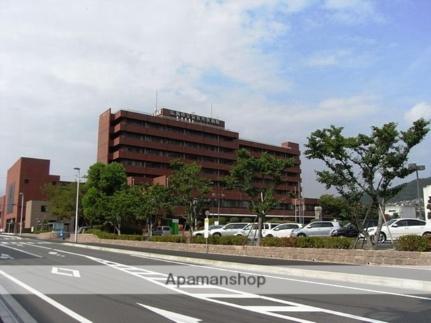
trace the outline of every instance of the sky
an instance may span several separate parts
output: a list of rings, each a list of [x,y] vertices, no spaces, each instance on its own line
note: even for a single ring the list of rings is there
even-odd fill
[[[149,113],[154,112],[157,91],[157,106],[210,116],[225,120],[227,128],[239,132],[242,138],[278,145],[285,141],[299,142],[302,152],[310,132],[333,125],[344,126],[346,134],[369,133],[371,126],[393,121],[403,130],[420,117],[431,118],[431,0],[374,0],[247,0],[219,1],[123,0],[26,1],[0,0],[0,139],[2,144],[0,158],[0,194],[4,192],[7,169],[21,156],[51,159],[51,173],[60,175],[65,180],[74,180],[74,166],[85,170],[96,161],[98,116],[107,109],[127,109]],[[302,158],[302,174],[305,197],[319,197],[326,189],[316,182],[315,170],[323,169],[321,163]],[[411,161],[427,166],[420,176],[431,176],[430,136],[412,151]]]

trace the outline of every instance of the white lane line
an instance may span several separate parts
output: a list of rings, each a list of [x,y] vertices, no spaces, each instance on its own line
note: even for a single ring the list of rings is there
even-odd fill
[[[310,307],[305,305],[301,307],[297,306],[245,306],[247,309],[258,312],[265,312],[269,311],[280,312],[320,312],[322,311],[318,308]]]
[[[0,275],[1,275],[10,280],[19,286],[25,289],[36,296],[40,298],[49,304],[53,306],[70,317],[80,322],[87,323],[93,322],[89,320],[77,313],[61,304],[37,290],[21,281],[1,270],[0,271]]]
[[[1,245],[1,247],[8,248],[13,250],[18,251],[25,254],[35,257],[40,258],[42,258],[42,256],[29,252],[24,250],[9,246],[3,245]]]
[[[196,318],[188,316],[165,310],[159,308],[153,307],[139,303],[137,303],[137,305],[141,306],[157,314],[166,318],[171,321],[175,322],[176,323],[198,323],[202,321],[201,319]]]

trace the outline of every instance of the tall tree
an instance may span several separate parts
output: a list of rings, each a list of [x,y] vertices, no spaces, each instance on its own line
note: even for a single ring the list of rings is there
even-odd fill
[[[129,187],[126,187],[120,190],[118,190],[112,195],[107,197],[107,204],[109,208],[107,212],[106,211],[105,221],[111,223],[114,227],[118,234],[121,235],[121,230],[122,226],[126,223],[134,222],[138,218],[139,218],[144,211],[145,210],[143,197],[142,190],[139,186],[133,186]]]
[[[253,157],[246,149],[239,149],[237,155],[237,160],[231,169],[230,174],[226,179],[227,186],[231,189],[238,189],[247,194],[250,200],[250,210],[258,216],[258,242],[259,246],[262,236],[262,225],[269,211],[276,207],[278,203],[274,193],[276,186],[282,183],[282,178],[286,173],[288,169],[294,165],[293,159],[281,159],[277,158],[272,155],[265,152],[258,157]]]
[[[150,185],[143,187],[142,192],[142,197],[143,201],[142,206],[142,211],[137,216],[137,220],[141,221],[149,219],[155,223],[165,215],[168,213],[171,213],[173,207],[173,203],[169,188],[157,184],[155,185]]]
[[[350,205],[348,201],[344,197],[340,196],[336,196],[329,194],[325,194],[320,196],[319,200],[323,215],[327,217],[332,217],[344,220],[350,219]]]
[[[75,216],[76,208],[76,183],[68,183],[66,184],[58,183],[54,185],[50,183],[44,186],[43,190],[47,197],[49,213],[57,217],[57,219],[61,219],[70,218]],[[85,185],[80,185],[80,195],[83,195],[85,191]],[[79,205],[79,213],[82,214],[82,205]]]
[[[107,217],[112,216],[111,207],[111,198],[117,191],[121,191],[127,187],[127,177],[123,166],[118,163],[104,164],[100,163],[96,163],[89,168],[86,185],[87,189],[82,201],[84,212],[84,217],[91,225],[105,221]]]
[[[203,200],[205,200],[210,188],[210,181],[201,176],[201,167],[196,164],[197,163],[186,164],[180,161],[174,161],[171,165],[173,171],[169,179],[169,190],[177,205],[183,207],[185,211],[185,215],[191,231],[199,211],[196,206],[202,205]]]
[[[407,131],[398,131],[396,123],[388,123],[380,127],[373,126],[370,135],[361,134],[351,137],[347,137],[342,134],[343,128],[334,126],[321,130],[314,131],[308,138],[305,154],[308,159],[318,159],[323,161],[327,169],[316,172],[318,181],[326,185],[327,189],[334,187],[338,193],[352,204],[358,204],[365,195],[369,198],[368,212],[374,208],[379,211],[379,221],[375,237],[380,237],[380,232],[384,219],[383,213],[385,201],[394,196],[400,189],[392,186],[394,179],[399,178],[404,178],[413,172],[407,165],[408,160],[411,149],[421,142],[429,131],[430,122],[419,118]],[[368,232],[364,231],[366,237]]]

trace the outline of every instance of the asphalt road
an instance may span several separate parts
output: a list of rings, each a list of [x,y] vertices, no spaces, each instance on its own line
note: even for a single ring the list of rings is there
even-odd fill
[[[412,295],[408,291],[379,288],[356,284],[322,283],[316,281],[269,275],[242,275],[240,270],[223,270],[209,266],[190,265],[172,261],[162,261],[153,259],[103,251],[83,249],[56,243],[0,236],[0,284],[4,307],[0,306],[0,314],[7,308],[21,322],[77,322],[248,322],[419,322],[430,322],[431,312],[431,295]],[[216,285],[208,284],[204,279],[220,279]],[[201,277],[200,284],[189,280]],[[265,282],[257,286],[259,278]],[[190,282],[183,284],[182,278]],[[9,294],[14,298],[12,303]]]

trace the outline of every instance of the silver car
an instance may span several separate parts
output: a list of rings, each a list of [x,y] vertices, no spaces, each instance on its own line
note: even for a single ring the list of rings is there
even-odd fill
[[[223,225],[210,225],[208,229],[209,233],[209,235],[212,235],[213,231],[219,229],[223,227]],[[206,230],[198,230],[193,232],[192,236],[204,236],[204,231]]]
[[[229,223],[218,229],[212,230],[211,235],[215,237],[220,236],[233,236],[238,234],[243,228],[249,224],[250,223]]]
[[[340,228],[341,227],[339,222],[335,221],[316,221],[310,223],[302,228],[298,229],[292,231],[291,236],[295,237],[318,236],[323,237],[331,236],[333,231]]]

